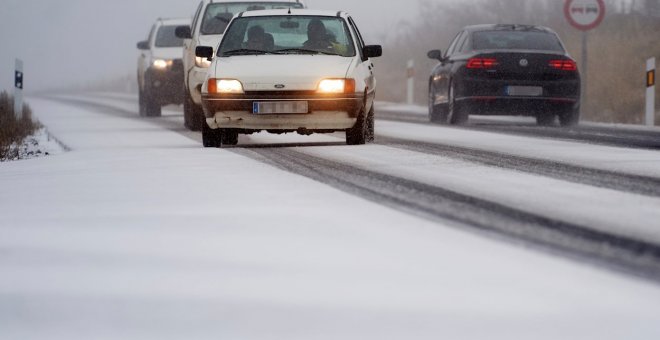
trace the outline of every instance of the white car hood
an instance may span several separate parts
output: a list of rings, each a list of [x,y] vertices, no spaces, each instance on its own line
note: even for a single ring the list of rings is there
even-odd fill
[[[330,78],[345,78],[354,58],[347,57],[320,55],[260,55],[256,56],[236,56],[224,58],[216,58],[215,69],[215,78],[236,79],[242,82],[245,91],[257,91],[276,90],[275,85],[285,85],[284,90],[316,90],[321,79]]]
[[[216,50],[219,44],[222,39],[223,35],[200,35],[198,38],[198,42],[197,46],[206,46],[211,47],[215,50]]]
[[[182,47],[177,47],[173,48],[155,48],[153,51],[153,59],[162,59],[167,60],[182,59]]]

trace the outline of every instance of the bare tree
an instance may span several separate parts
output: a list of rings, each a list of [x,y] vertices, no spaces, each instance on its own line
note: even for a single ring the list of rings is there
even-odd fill
[[[656,17],[660,17],[660,0],[645,0],[643,6],[643,12]]]

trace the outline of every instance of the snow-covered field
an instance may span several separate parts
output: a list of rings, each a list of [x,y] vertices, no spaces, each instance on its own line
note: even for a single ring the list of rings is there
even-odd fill
[[[227,150],[204,150],[195,138],[164,128],[154,121],[117,116],[32,97],[31,104],[38,119],[72,151],[48,157],[0,165],[0,339],[528,339],[660,339],[660,285],[463,231],[452,223],[436,223],[384,207]],[[658,199],[606,190],[378,146],[359,147],[334,146],[299,148],[305,153],[394,173],[496,199],[506,197],[526,209],[556,214],[613,229],[630,221],[630,233],[651,239],[658,237]],[[557,158],[562,161],[636,174],[658,175],[660,159],[653,151],[618,152],[617,148],[475,132],[467,138],[444,128],[381,121],[378,133],[395,137],[404,132],[432,142],[444,142],[483,148],[485,144],[527,156]],[[241,145],[298,142],[338,142],[337,136],[261,136],[241,137]],[[137,108],[128,97],[106,95],[89,100],[129,111]],[[588,210],[569,206],[546,206],[564,200],[589,203]],[[608,206],[619,204],[622,215],[607,215]],[[550,193],[532,200],[526,199],[545,187]],[[166,120],[181,120],[180,113],[168,110]],[[543,154],[531,154],[531,145],[543,145]],[[487,184],[483,178],[498,179]]]

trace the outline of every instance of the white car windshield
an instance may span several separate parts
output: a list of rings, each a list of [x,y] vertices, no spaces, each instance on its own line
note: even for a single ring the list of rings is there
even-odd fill
[[[355,57],[355,50],[349,29],[344,19],[336,17],[310,16],[265,16],[263,17],[249,17],[237,18],[228,29],[218,51],[218,56],[223,57],[251,54],[318,54],[337,55],[345,57]]]
[[[237,2],[233,3],[212,3],[207,6],[201,25],[201,34],[206,35],[223,34],[233,16],[241,12],[259,10],[299,8],[304,8],[303,4],[292,2]]]
[[[157,34],[155,42],[155,47],[165,47],[163,48],[172,47],[183,47],[183,40],[175,36],[175,31],[178,26],[161,26]]]

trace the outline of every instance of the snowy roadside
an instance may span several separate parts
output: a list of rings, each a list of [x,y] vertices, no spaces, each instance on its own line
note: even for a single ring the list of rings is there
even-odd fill
[[[5,158],[0,158],[0,162],[22,160],[46,156],[59,154],[66,151],[66,147],[48,133],[47,129],[42,127],[33,134],[24,139],[21,144],[15,143],[9,146],[9,149]]]

